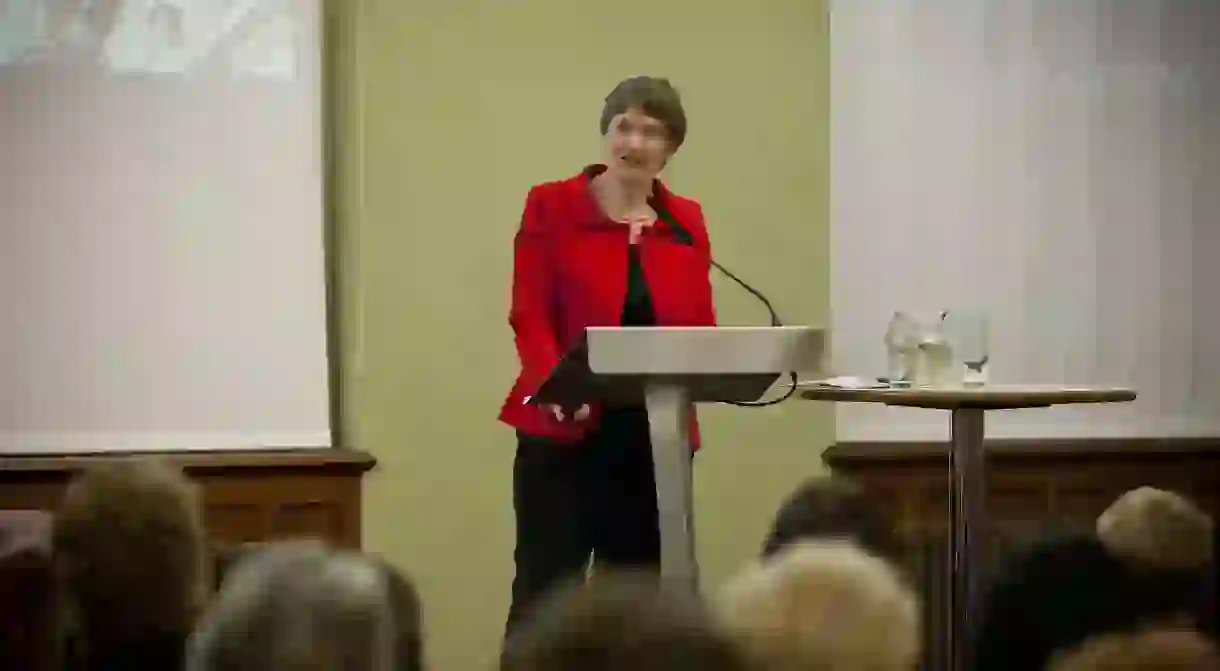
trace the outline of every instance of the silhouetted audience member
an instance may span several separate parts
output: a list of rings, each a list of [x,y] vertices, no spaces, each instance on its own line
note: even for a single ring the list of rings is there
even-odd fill
[[[1202,599],[1203,603],[1202,609],[1203,613],[1201,629],[1211,636],[1213,640],[1220,641],[1220,524],[1213,524],[1212,543],[1212,561]]]
[[[275,543],[241,560],[225,580],[222,589],[193,636],[188,649],[187,664],[188,671],[296,671],[304,669],[359,671],[416,671],[422,667],[422,649],[405,649],[401,646],[423,640],[418,631],[405,633],[401,630],[419,624],[419,610],[408,595],[415,590],[386,565],[358,553],[332,550],[317,542]]]
[[[55,605],[49,597],[54,592],[52,548],[52,515],[46,512],[30,510],[0,510],[0,669],[18,669],[22,671],[53,671],[62,668],[55,645],[57,635]]]
[[[1132,633],[1107,634],[1088,640],[1077,648],[1057,656],[1048,667],[1048,671],[1220,671],[1220,656],[1214,643],[1191,629],[1150,629]]]
[[[1145,488],[1123,494],[1098,520],[1096,533],[1068,535],[1047,539],[1013,557],[985,599],[971,667],[980,671],[1025,671],[1044,667],[1053,654],[1077,646],[1090,637],[1112,632],[1127,632],[1156,623],[1195,623],[1198,612],[1198,595],[1211,554],[1212,521],[1190,502],[1172,493]]]
[[[545,601],[508,641],[501,662],[503,671],[746,671],[748,667],[741,653],[729,638],[718,629],[699,598],[693,593],[663,586],[655,577],[618,573],[608,573],[558,591]]]
[[[804,540],[841,539],[853,541],[870,553],[897,563],[900,559],[900,550],[891,524],[873,504],[862,487],[847,479],[836,476],[823,476],[810,479],[801,485],[787,498],[778,511],[763,546],[762,554],[764,558],[773,556],[790,544]]]
[[[919,602],[890,563],[846,540],[799,541],[767,560],[745,570],[725,587],[719,602],[722,619],[746,649],[752,662],[762,671],[796,671],[814,669],[825,671],[909,671],[917,665],[922,644]]]
[[[69,486],[55,516],[53,532],[54,564],[63,599],[61,620],[66,622],[67,669],[87,671],[136,668],[178,669],[182,666],[184,644],[204,603],[209,583],[200,501],[196,488],[180,471],[158,461],[140,460],[109,464],[88,470]]]

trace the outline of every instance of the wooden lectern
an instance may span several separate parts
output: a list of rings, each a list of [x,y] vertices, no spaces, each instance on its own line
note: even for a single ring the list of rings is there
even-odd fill
[[[570,407],[585,403],[620,404],[642,404],[647,408],[655,470],[661,539],[662,576],[698,588],[698,576],[693,519],[692,473],[689,411],[693,403],[757,401],[782,376],[792,372],[817,372],[824,356],[824,331],[808,327],[591,327],[552,372],[530,403],[552,403]]]

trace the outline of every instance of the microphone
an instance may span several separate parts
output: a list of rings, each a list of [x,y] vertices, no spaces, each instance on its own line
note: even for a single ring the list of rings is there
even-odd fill
[[[710,259],[710,264],[716,269],[744,289],[764,305],[769,314],[771,327],[780,327],[784,325],[770,301],[763,293],[746,282],[714,259]],[[659,219],[669,227],[680,244],[694,247],[694,236],[673,217],[668,210],[653,202],[653,208]],[[766,401],[744,402],[725,401],[726,404],[742,407],[763,407],[778,404],[790,398],[796,391],[798,384],[798,377],[796,371],[790,371],[790,385],[785,394],[778,398]]]

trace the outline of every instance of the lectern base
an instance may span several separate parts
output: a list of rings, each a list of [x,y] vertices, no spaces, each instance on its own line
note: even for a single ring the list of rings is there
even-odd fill
[[[697,591],[699,584],[699,573],[696,555],[693,515],[693,471],[689,420],[692,404],[685,387],[665,385],[651,385],[646,387],[645,398],[648,415],[656,485],[661,546],[661,572],[664,580],[683,583]]]

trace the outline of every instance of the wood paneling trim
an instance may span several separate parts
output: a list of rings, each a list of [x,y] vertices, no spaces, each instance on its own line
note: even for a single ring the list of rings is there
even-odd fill
[[[339,448],[317,448],[313,449],[230,452],[168,453],[0,457],[0,508],[54,510],[64,489],[75,473],[97,464],[156,456],[182,466],[191,478],[200,485],[209,536],[219,546],[286,538],[317,537],[348,547],[359,548],[361,540],[361,481],[363,474],[375,466],[375,459],[366,453]]]
[[[1070,518],[1081,522],[1095,516],[1124,491],[1144,485],[1173,490],[1192,498],[1211,513],[1220,514],[1220,438],[1166,439],[1085,439],[1001,440],[989,441],[988,500],[991,521],[1002,526],[1018,526],[1034,530],[1050,522]],[[947,446],[941,443],[836,443],[824,453],[824,461],[832,470],[859,481],[889,513],[900,530],[916,534],[947,529],[950,497]]]
[[[153,452],[125,453],[10,456],[0,456],[0,473],[9,472],[59,474],[69,474],[96,464],[141,457],[158,457],[180,465],[189,473],[195,474],[224,472],[305,470],[355,474],[367,472],[377,464],[373,456],[365,452],[341,448],[301,448],[301,449],[159,453]]]

